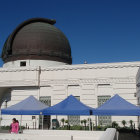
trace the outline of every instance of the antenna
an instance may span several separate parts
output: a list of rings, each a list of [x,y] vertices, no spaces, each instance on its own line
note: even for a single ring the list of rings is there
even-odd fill
[[[87,61],[85,59],[84,64],[87,64]]]

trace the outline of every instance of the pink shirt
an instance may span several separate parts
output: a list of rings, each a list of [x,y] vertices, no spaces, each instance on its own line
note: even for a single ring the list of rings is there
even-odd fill
[[[17,123],[12,123],[11,126],[11,132],[14,133],[18,133],[19,128],[19,124]]]

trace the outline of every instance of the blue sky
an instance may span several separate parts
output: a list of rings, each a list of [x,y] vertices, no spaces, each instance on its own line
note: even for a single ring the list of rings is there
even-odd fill
[[[82,64],[85,60],[89,63],[119,62],[128,61],[140,61],[140,0],[1,0],[0,3],[0,53],[7,37],[15,28],[19,24],[25,20],[30,18],[37,17],[42,17],[47,18],[56,19],[56,23],[55,26],[62,30],[68,38],[71,45],[73,61],[73,64]],[[2,65],[2,61],[0,61],[0,66]]]

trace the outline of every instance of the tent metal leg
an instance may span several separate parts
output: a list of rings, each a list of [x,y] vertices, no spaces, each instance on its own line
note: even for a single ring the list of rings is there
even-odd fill
[[[69,116],[67,116],[68,120],[68,126],[69,124]],[[68,128],[67,127],[67,129],[68,129]]]
[[[52,121],[52,117],[51,115],[50,124],[50,129],[53,129]]]
[[[94,120],[93,122],[94,118],[92,114],[92,118],[91,123],[92,121],[91,126],[91,131],[93,131],[94,127]]]
[[[44,126],[43,125],[44,116],[42,114],[42,131]]]
[[[91,128],[90,120],[90,116],[89,118],[89,132]]]
[[[96,129],[97,131],[97,116],[95,116],[95,119]]]
[[[21,114],[20,123],[20,132],[22,128],[21,129],[22,125],[22,116]]]
[[[92,130],[93,132],[94,124],[93,119],[92,121]]]

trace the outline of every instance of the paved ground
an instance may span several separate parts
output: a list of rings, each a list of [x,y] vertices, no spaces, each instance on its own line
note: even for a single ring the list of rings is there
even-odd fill
[[[0,130],[0,133],[9,133],[9,130]]]
[[[119,133],[119,140],[140,140],[140,136],[136,135],[137,134],[127,133]],[[9,131],[7,130],[0,130],[0,133],[9,133]]]
[[[135,135],[137,134],[127,133],[119,133],[119,140],[140,140],[140,136]]]

